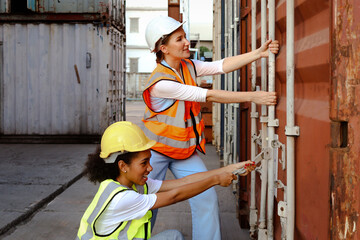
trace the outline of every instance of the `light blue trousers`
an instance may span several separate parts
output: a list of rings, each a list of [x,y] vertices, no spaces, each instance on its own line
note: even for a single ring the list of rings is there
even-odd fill
[[[169,230],[166,230],[157,234],[150,238],[150,240],[184,240],[184,238],[182,234],[178,230],[174,230],[173,229]]]
[[[190,199],[189,199],[192,215],[192,240],[220,240],[221,238],[218,199],[214,188],[211,188],[206,191]],[[150,160],[153,170],[149,175],[150,178],[155,179],[164,180],[168,167],[177,179],[196,173],[207,171],[206,167],[202,160],[196,152],[189,158],[185,160],[176,160],[165,156],[151,150],[152,155]],[[157,211],[153,211],[152,226],[155,225]]]

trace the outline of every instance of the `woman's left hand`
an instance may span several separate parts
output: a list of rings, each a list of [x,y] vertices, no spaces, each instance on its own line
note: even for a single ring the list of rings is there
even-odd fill
[[[276,40],[272,41],[271,39],[267,41],[257,50],[260,52],[260,57],[268,57],[269,55],[269,49],[271,53],[276,54],[279,52],[279,44],[278,40]]]
[[[246,175],[254,170],[255,170],[256,166],[254,162],[253,162],[249,164],[246,164],[244,168],[246,171],[247,172],[239,174],[241,176],[246,176]]]
[[[255,162],[251,161],[252,160],[248,160],[246,161],[245,161],[233,164],[226,166],[228,172],[233,172],[240,169],[244,167],[246,167],[246,169],[252,169],[252,167],[253,165],[255,170],[256,165],[255,167]]]

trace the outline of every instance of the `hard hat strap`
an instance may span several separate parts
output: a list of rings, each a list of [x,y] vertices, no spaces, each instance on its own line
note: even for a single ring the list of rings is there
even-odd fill
[[[124,152],[119,152],[113,153],[107,158],[104,159],[105,163],[112,163],[116,162],[118,156],[122,155],[129,152],[125,151],[122,151]]]

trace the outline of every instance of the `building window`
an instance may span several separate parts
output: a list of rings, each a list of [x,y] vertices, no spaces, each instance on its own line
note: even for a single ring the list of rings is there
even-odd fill
[[[130,72],[133,73],[137,73],[138,71],[138,58],[131,58],[129,59],[130,61]]]
[[[139,33],[139,18],[130,18],[130,33]]]

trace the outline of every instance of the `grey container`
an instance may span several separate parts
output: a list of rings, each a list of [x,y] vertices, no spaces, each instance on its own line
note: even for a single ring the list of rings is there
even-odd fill
[[[125,36],[114,27],[106,27],[102,25],[86,24],[29,24],[12,23],[8,24],[0,24],[0,87],[1,91],[0,108],[0,135],[101,135],[106,127],[111,123],[123,119],[124,115],[125,40]]]
[[[124,26],[125,22],[125,0],[110,0],[106,1],[102,0],[60,0],[62,1],[54,0],[27,0],[27,2],[17,2],[16,5],[17,6],[24,4],[23,9],[27,9],[31,12],[36,13],[59,14],[98,14],[98,19],[96,20],[109,22],[113,25],[120,26]],[[11,2],[17,0],[0,0],[0,13],[17,14],[16,9],[11,9]],[[70,16],[62,15],[61,18],[71,17]]]

